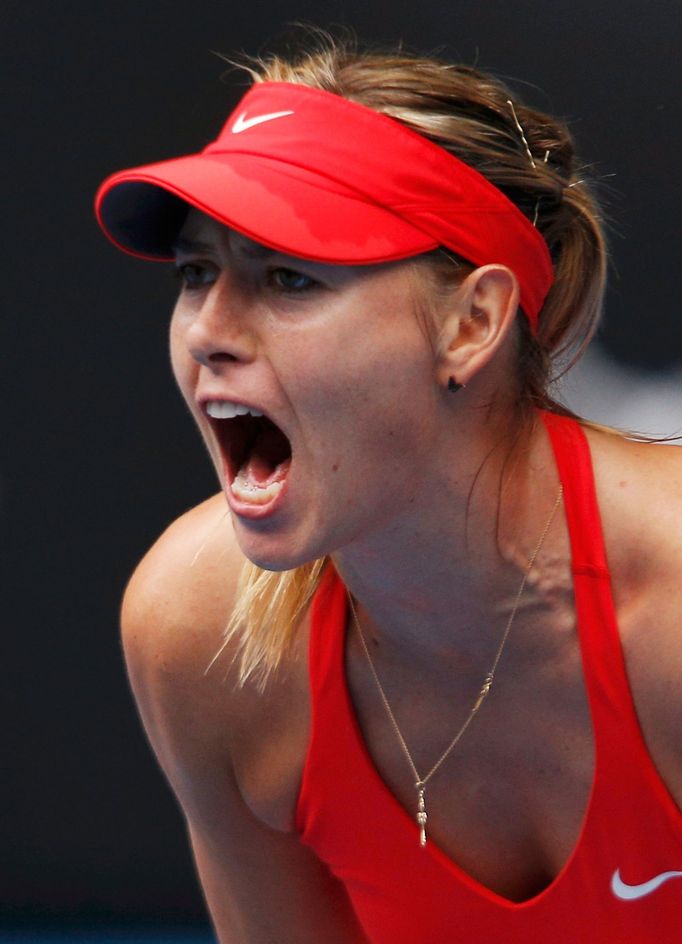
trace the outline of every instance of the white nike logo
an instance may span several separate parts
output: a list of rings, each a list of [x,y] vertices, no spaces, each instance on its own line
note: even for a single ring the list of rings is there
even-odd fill
[[[648,895],[657,889],[670,879],[682,877],[682,871],[669,871],[661,873],[648,881],[637,885],[631,885],[624,883],[620,875],[620,871],[618,868],[612,876],[611,887],[613,894],[618,898],[629,901],[638,899]]]
[[[238,116],[231,129],[232,133],[237,134],[259,124],[273,120],[285,116],[294,114],[294,111],[283,111],[275,113],[270,113],[246,119],[246,111]]]

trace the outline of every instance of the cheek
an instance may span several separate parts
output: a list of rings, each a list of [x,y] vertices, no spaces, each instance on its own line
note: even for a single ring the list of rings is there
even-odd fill
[[[178,320],[174,315],[170,323],[168,341],[171,366],[174,377],[183,397],[187,400],[192,397],[194,384],[196,384],[198,365],[188,352],[185,339]]]
[[[435,386],[431,356],[422,335],[392,339],[383,336],[380,344],[368,337],[362,345],[345,343],[338,339],[324,350],[312,349],[301,359],[298,374],[292,373],[286,386],[290,391],[308,447],[319,455],[332,472],[348,469],[350,462],[364,474],[371,468],[381,467],[384,474],[409,466],[429,440],[429,418],[434,414]]]

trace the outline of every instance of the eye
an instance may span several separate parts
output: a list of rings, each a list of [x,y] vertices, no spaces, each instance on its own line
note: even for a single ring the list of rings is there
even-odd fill
[[[268,282],[274,288],[280,291],[293,294],[300,294],[315,288],[320,284],[306,274],[285,267],[278,267],[268,270]]]
[[[183,289],[191,291],[213,283],[215,277],[213,272],[207,267],[198,263],[184,263],[173,266],[173,273],[175,278],[180,281]]]

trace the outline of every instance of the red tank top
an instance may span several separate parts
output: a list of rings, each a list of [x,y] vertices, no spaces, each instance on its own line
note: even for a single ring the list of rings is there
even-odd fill
[[[592,789],[575,849],[558,875],[541,893],[518,904],[502,897],[469,876],[431,842],[421,849],[415,819],[398,802],[378,774],[363,740],[346,685],[344,664],[347,599],[344,584],[330,565],[315,596],[311,616],[310,663],[312,730],[296,812],[296,825],[302,839],[343,883],[371,944],[499,944],[672,944],[682,941],[682,815],[655,768],[643,740],[628,683],[619,638],[587,440],[577,421],[543,413],[564,490],[565,511],[570,535],[577,625],[594,735],[596,761]]]

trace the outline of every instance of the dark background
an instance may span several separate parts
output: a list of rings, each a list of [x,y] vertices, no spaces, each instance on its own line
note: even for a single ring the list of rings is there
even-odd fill
[[[282,31],[293,20],[353,26],[364,39],[386,43],[405,39],[408,47],[487,68],[510,80],[518,95],[569,121],[584,156],[602,182],[609,209],[614,276],[600,342],[611,358],[657,373],[680,365],[682,332],[675,290],[678,284],[681,20],[678,3],[643,0],[520,2],[283,2],[40,2],[15,3],[4,13],[3,90],[6,201],[2,333],[6,444],[0,467],[4,641],[2,784],[0,811],[0,924],[208,924],[190,857],[182,817],[148,749],[129,693],[118,639],[117,616],[123,586],[135,563],[169,521],[219,488],[201,442],[172,381],[166,349],[166,328],[174,291],[167,267],[139,263],[115,251],[98,232],[91,213],[92,196],[101,179],[114,170],[198,148],[215,134],[242,91],[240,75],[220,79],[225,67],[209,50],[252,52],[283,47]]]

